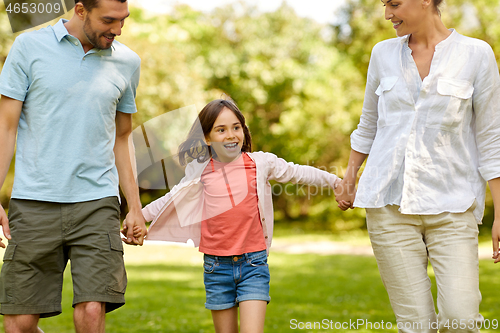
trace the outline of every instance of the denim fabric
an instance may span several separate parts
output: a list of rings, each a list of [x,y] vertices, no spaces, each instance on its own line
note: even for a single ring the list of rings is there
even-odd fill
[[[212,310],[222,310],[232,308],[242,301],[257,300],[270,301],[269,290],[270,275],[267,263],[267,255],[266,250],[235,256],[214,256],[205,254],[204,259],[204,280],[206,292],[206,299],[205,308]]]

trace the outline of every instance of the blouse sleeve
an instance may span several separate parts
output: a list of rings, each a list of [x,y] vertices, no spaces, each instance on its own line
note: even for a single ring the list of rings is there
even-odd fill
[[[485,48],[476,79],[474,83],[473,108],[476,119],[475,126],[476,142],[479,155],[479,171],[485,181],[500,177],[500,79],[498,69],[494,54],[491,48],[488,44],[484,43]]]
[[[378,44],[373,49],[369,64],[365,94],[362,112],[357,129],[351,134],[351,148],[356,151],[365,154],[369,154],[377,131],[378,109],[378,97],[375,92],[379,84],[379,80],[377,70],[377,54]]]

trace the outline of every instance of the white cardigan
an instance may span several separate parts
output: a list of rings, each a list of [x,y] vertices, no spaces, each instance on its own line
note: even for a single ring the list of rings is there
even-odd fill
[[[203,185],[200,181],[202,173],[209,162],[199,163],[195,160],[187,165],[185,172],[185,177],[164,196],[147,205],[142,211],[146,221],[152,221],[147,236],[147,240],[159,240],[179,242],[186,242],[190,239],[194,242],[195,246],[199,246],[201,234],[201,225],[204,202],[204,194]],[[284,160],[271,153],[255,152],[246,154],[256,163],[256,172],[258,207],[265,237],[267,249],[271,246],[273,231],[273,220],[272,192],[269,180],[273,180],[283,183],[290,182],[334,188],[340,181],[338,177],[325,171],[309,166],[298,165]]]

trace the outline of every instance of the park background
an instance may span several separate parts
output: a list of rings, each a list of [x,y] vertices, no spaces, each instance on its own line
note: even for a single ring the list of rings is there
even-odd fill
[[[395,36],[391,23],[384,20],[384,7],[380,1],[346,0],[334,14],[334,20],[327,23],[300,16],[285,2],[272,12],[265,12],[247,2],[233,2],[205,12],[180,3],[166,13],[147,10],[133,2],[130,7],[131,13],[118,40],[133,49],[142,58],[141,77],[136,99],[139,112],[134,117],[134,128],[175,109],[193,105],[199,110],[209,101],[220,97],[224,93],[232,97],[246,116],[253,137],[254,149],[271,152],[289,161],[316,166],[342,176],[350,152],[349,135],[356,127],[361,111],[368,64],[372,47],[378,42]],[[330,243],[343,245],[347,252],[368,246],[364,210],[358,209],[341,212],[330,194],[314,195],[307,188],[297,187],[293,195],[282,194],[274,196],[277,250],[269,258],[272,276],[271,295],[273,299],[268,308],[266,332],[289,332],[291,318],[301,322],[312,322],[327,319],[342,323],[360,318],[373,322],[395,322],[373,257],[326,253],[288,253],[278,250],[291,244]],[[108,332],[212,332],[210,313],[203,308],[204,296],[200,253],[188,247],[175,247],[158,244],[148,244],[141,248],[126,248],[125,257],[129,274],[128,303],[124,308],[108,316]],[[500,58],[500,6],[497,0],[449,0],[442,9],[445,26],[456,28],[459,33],[484,40],[492,46],[498,62]],[[496,301],[500,284],[494,277],[495,268],[489,260],[481,260],[482,314],[489,320],[497,319],[500,307]],[[48,332],[71,332],[71,284],[66,278],[63,315],[42,321],[41,326]],[[4,5],[0,1],[0,65],[1,67],[17,34],[12,34]],[[481,247],[490,247],[490,230],[493,219],[492,201],[488,191],[485,215],[480,231]],[[4,207],[8,206],[14,171],[13,163],[0,194],[0,201]],[[166,191],[143,188],[140,193],[143,205],[162,195]],[[360,328],[356,332],[382,331]],[[168,141],[169,133],[163,133]],[[72,13],[63,16],[69,19]]]

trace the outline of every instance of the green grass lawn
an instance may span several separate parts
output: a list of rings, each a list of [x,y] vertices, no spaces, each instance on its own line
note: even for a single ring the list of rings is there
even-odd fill
[[[396,330],[365,329],[363,325],[360,329],[292,330],[290,321],[303,322],[320,322],[324,320],[342,323],[361,319],[374,324],[382,321],[395,323],[393,315],[373,257],[338,255],[327,256],[306,254],[294,255],[272,252],[269,261],[271,273],[271,294],[272,300],[268,307],[265,332],[291,332],[295,331],[308,332],[328,331],[349,332],[396,332]],[[125,255],[129,281],[126,297],[127,305],[107,315],[107,332],[213,332],[210,311],[204,309],[204,292],[202,276],[202,256],[195,248],[169,247],[158,245],[147,245],[141,248],[127,247]],[[500,307],[498,300],[498,292],[500,285],[498,274],[500,268],[488,261],[482,260],[480,264],[483,301],[481,305],[481,312],[488,320],[499,319]],[[72,332],[71,286],[69,273],[65,280],[63,296],[63,315],[40,320],[40,326],[47,333],[55,332],[59,333]],[[482,330],[482,332],[492,332],[495,330]]]

